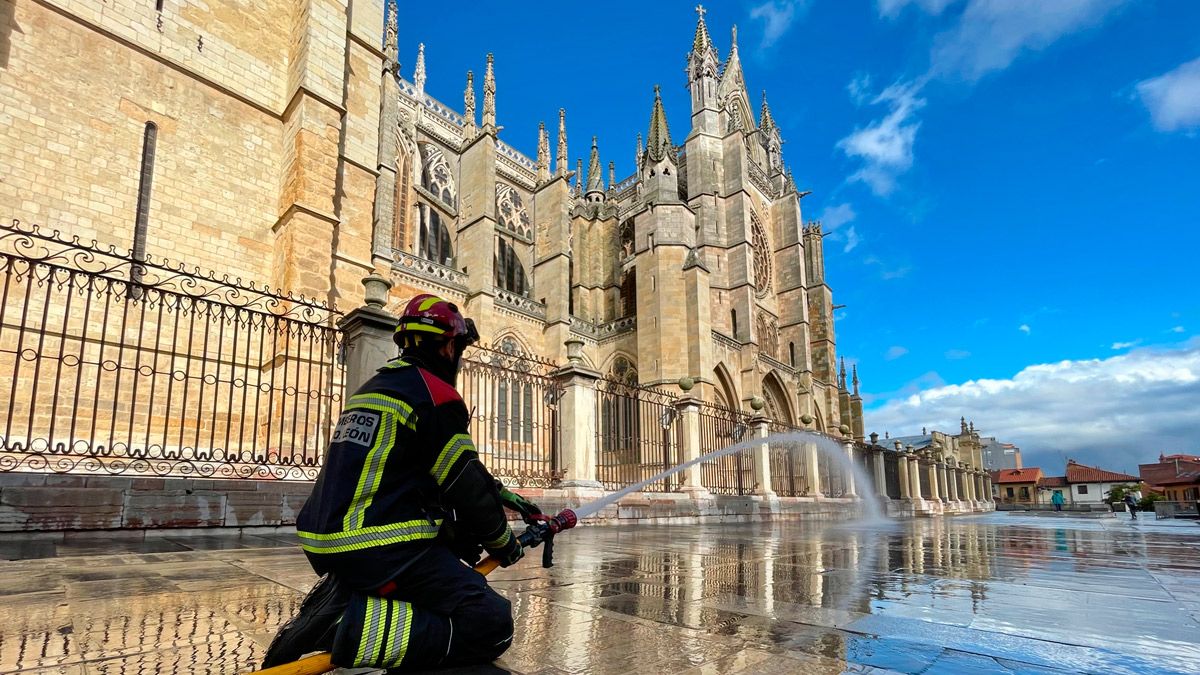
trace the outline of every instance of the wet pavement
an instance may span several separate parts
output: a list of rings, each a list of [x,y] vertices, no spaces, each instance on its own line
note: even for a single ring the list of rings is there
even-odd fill
[[[513,602],[517,633],[514,645],[495,667],[472,672],[556,673],[1058,673],[1194,673],[1200,670],[1200,528],[1112,518],[1057,518],[992,513],[986,516],[901,521],[878,527],[801,523],[579,528],[558,539],[554,569],[540,569],[536,552],[514,568],[495,572],[489,580]],[[251,537],[163,537],[136,541],[117,537],[57,543],[4,536],[0,557],[25,559],[4,563],[0,573],[0,673],[90,675],[128,673],[240,673],[256,665],[276,627],[290,616],[315,578],[289,535]]]

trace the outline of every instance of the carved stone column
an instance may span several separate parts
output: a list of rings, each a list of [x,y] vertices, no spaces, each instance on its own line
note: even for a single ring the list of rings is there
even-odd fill
[[[365,290],[366,304],[353,310],[337,323],[344,334],[345,356],[345,389],[347,396],[354,393],[385,363],[398,355],[398,349],[392,338],[397,324],[397,318],[383,310],[388,291],[392,285],[391,281],[381,276],[372,274],[362,280]]]
[[[596,382],[600,377],[600,373],[583,366],[580,360],[555,371],[552,375],[563,389],[559,405],[560,415],[560,454],[564,475],[556,487],[601,488],[596,478],[597,450],[596,445]]]
[[[767,497],[777,496],[771,486],[770,455],[769,445],[765,443],[753,445],[753,471],[754,479],[757,485],[755,493]],[[754,438],[765,438],[769,433],[769,421],[766,417],[757,414],[748,421]]]

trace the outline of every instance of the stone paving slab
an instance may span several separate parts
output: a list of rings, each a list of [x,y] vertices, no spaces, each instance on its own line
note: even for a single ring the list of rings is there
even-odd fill
[[[1200,528],[1119,519],[994,515],[906,521],[878,527],[801,523],[579,528],[556,541],[556,567],[541,570],[536,555],[489,578],[513,602],[517,635],[514,645],[496,665],[458,672],[533,675],[637,673],[1137,673],[1195,673],[1200,662]],[[241,673],[256,665],[276,628],[291,615],[316,577],[287,535],[264,537],[166,536],[134,541],[91,537],[61,543],[13,536],[0,541],[0,554],[13,558],[0,571],[0,673],[88,675],[127,673]]]

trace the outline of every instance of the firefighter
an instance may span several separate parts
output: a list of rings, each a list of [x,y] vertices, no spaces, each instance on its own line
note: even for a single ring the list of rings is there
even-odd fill
[[[263,667],[294,661],[310,651],[332,651],[332,663],[347,667],[374,667],[400,670],[489,663],[510,646],[514,629],[510,603],[488,586],[483,576],[470,568],[485,550],[507,568],[522,557],[522,548],[509,526],[502,506],[509,505],[527,518],[540,512],[536,506],[503,489],[481,462],[468,432],[469,412],[455,387],[462,351],[479,338],[473,322],[464,318],[452,302],[424,293],[408,302],[393,337],[403,351],[350,397],[338,420],[325,462],[310,497],[297,518],[297,533],[312,567],[322,577],[301,604],[298,614],[282,627],[269,648]]]

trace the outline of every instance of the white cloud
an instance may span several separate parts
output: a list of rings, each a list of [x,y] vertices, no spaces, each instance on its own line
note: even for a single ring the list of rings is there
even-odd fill
[[[856,106],[860,106],[867,102],[871,97],[870,93],[872,81],[870,74],[865,72],[856,74],[854,78],[847,84],[847,91]]]
[[[854,220],[857,215],[851,204],[847,203],[843,203],[835,206],[826,206],[817,218],[821,223],[824,230],[828,232],[835,230],[842,225]]]
[[[764,23],[763,36],[759,46],[764,49],[771,47],[788,31],[798,16],[806,7],[806,3],[795,0],[769,0],[751,9],[750,14],[751,19],[761,19]]]
[[[1184,333],[1186,329],[1182,326],[1176,326],[1172,328],[1170,332],[1177,333]]]
[[[878,9],[880,17],[889,18],[894,18],[899,15],[904,8],[909,5],[916,5],[927,14],[938,15],[956,0],[878,0]]]
[[[951,349],[944,353],[945,358],[951,360],[959,360],[971,357],[971,352],[957,349]]]
[[[1140,82],[1136,86],[1137,94],[1149,111],[1156,129],[1166,132],[1190,129],[1200,127],[1200,58],[1185,63],[1166,73]]]
[[[1122,350],[1137,346],[1143,341],[1140,338],[1135,340],[1126,342],[1114,342],[1111,347],[1112,350]]]
[[[939,76],[955,77],[974,82],[989,73],[1005,69],[1024,52],[1044,49],[1066,35],[1100,24],[1116,9],[1129,0],[970,0],[953,28],[937,36],[931,55],[931,72]]]
[[[893,346],[888,349],[885,355],[885,360],[894,360],[907,354],[909,352],[905,347],[896,345],[898,346]]]
[[[1029,325],[1027,324],[1021,324],[1018,329],[1026,334],[1030,334],[1031,333],[1031,329]]]
[[[915,120],[915,115],[927,102],[919,96],[923,81],[902,82],[891,85],[872,100],[872,104],[888,103],[891,112],[883,118],[874,121],[865,128],[858,129],[838,142],[837,147],[850,157],[861,159],[864,165],[848,180],[865,182],[878,196],[886,196],[894,190],[897,176],[908,170],[913,163],[913,145],[920,122]]]
[[[846,242],[842,253],[850,253],[861,241],[854,226],[850,226],[846,231]]]
[[[942,430],[957,430],[960,416],[966,416],[986,433],[1016,444],[1036,458],[1037,454],[1062,451],[1115,470],[1135,469],[1138,462],[1152,461],[1160,451],[1197,452],[1195,430],[1200,427],[1200,338],[1169,348],[1143,348],[1104,359],[1077,360],[1027,366],[1011,378],[974,380],[961,384],[934,387],[906,397],[891,399],[866,416],[869,428],[879,431],[889,430],[893,436],[918,430],[923,423]],[[1058,470],[1057,466],[1042,465],[1044,470]]]

